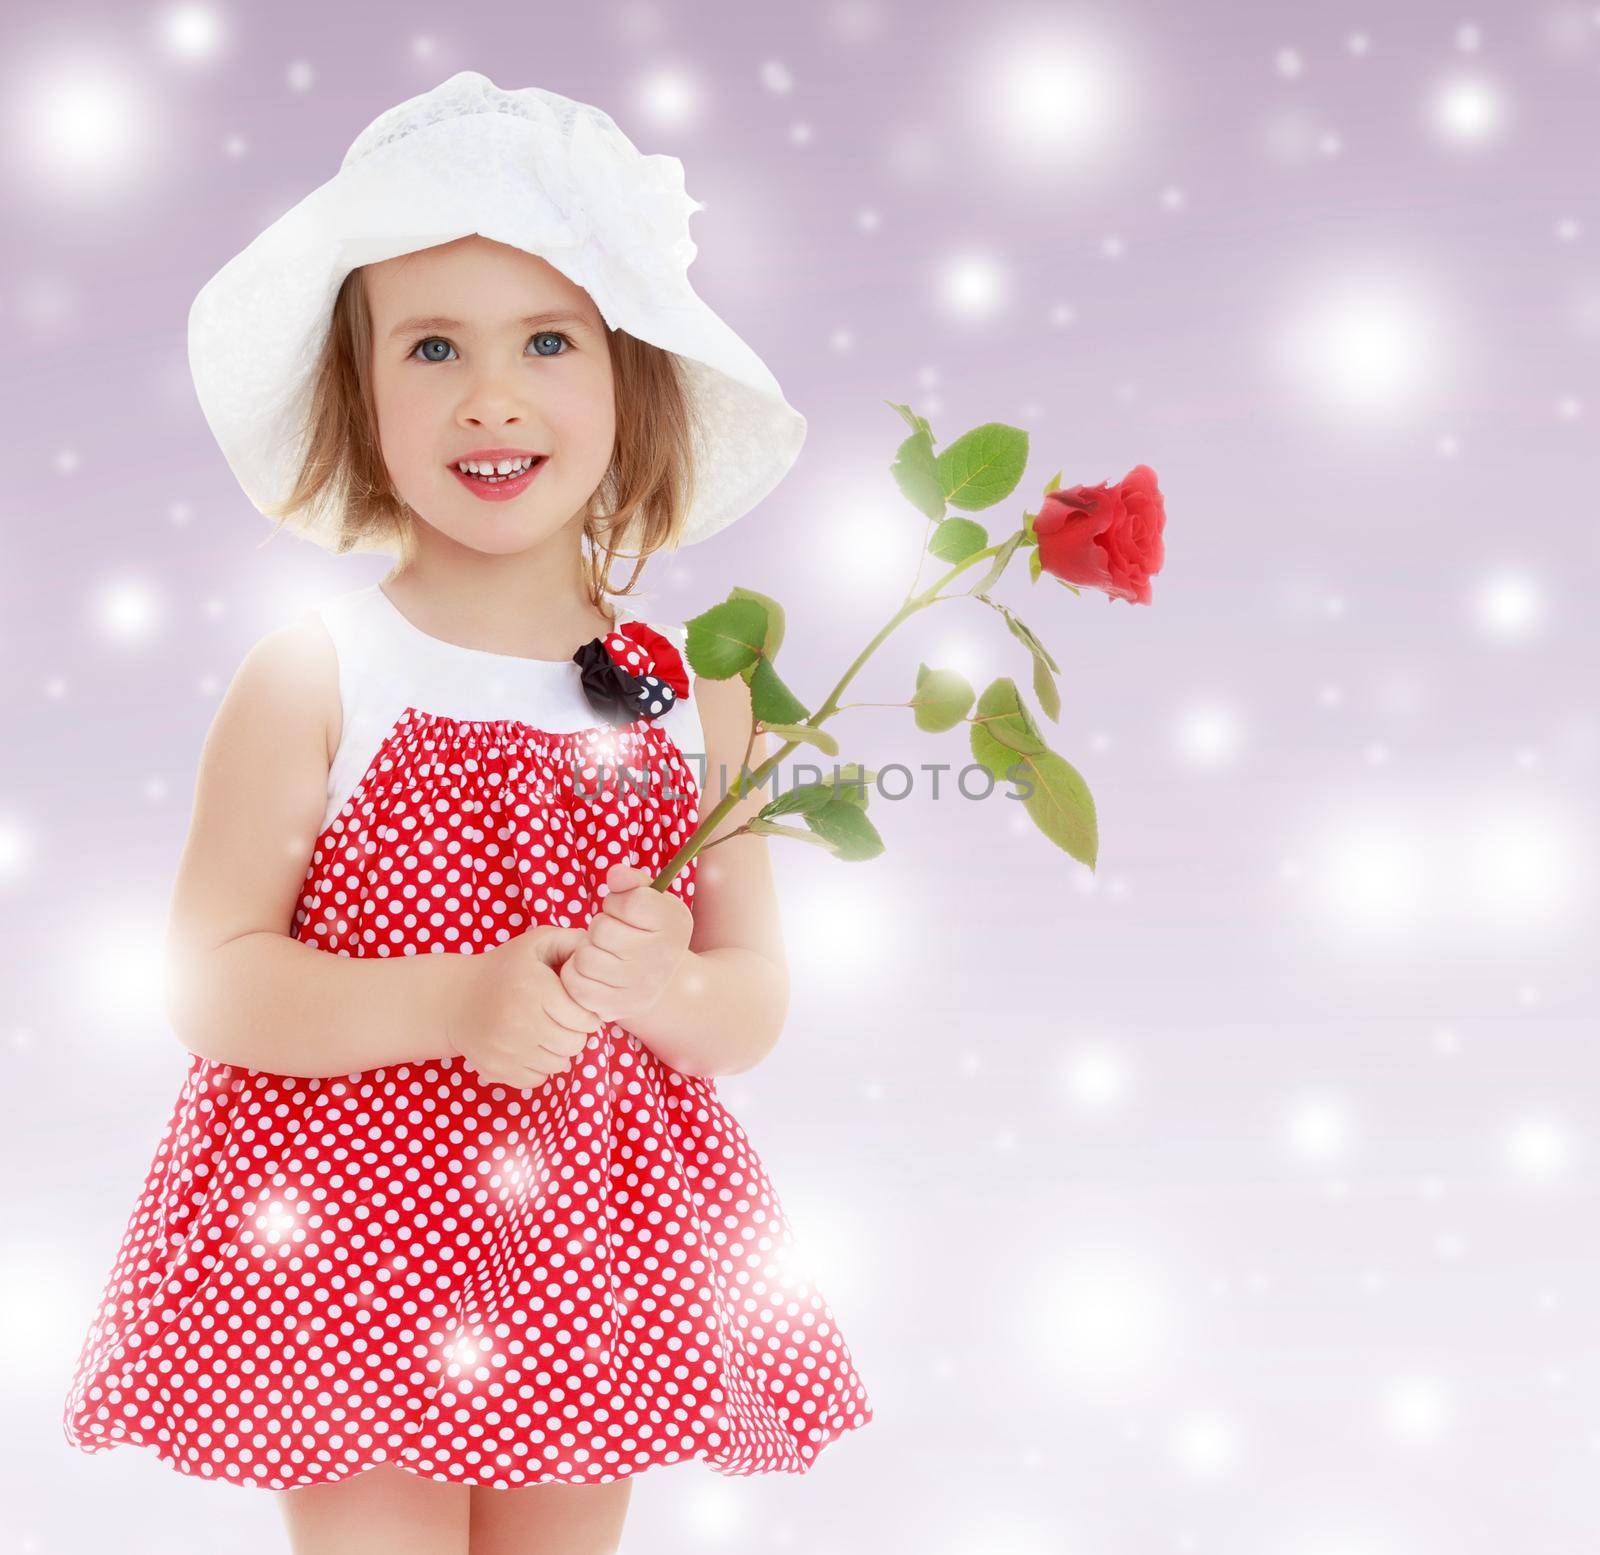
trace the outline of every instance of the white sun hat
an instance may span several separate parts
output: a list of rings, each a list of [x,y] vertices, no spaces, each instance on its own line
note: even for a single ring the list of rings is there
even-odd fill
[[[312,378],[340,286],[352,269],[475,234],[536,254],[589,293],[606,323],[676,355],[691,407],[696,489],[680,544],[703,540],[751,510],[792,468],[805,438],[806,419],[789,404],[765,362],[694,292],[685,272],[698,251],[688,229],[690,215],[705,206],[687,195],[679,158],[641,154],[604,111],[538,88],[503,90],[479,72],[464,71],[379,115],[352,143],[337,173],[266,229],[204,284],[189,312],[188,355],[197,395],[210,428],[247,496],[261,512],[290,497],[300,466]],[[337,514],[286,519],[284,526],[331,549]],[[369,538],[357,550],[387,548]]]

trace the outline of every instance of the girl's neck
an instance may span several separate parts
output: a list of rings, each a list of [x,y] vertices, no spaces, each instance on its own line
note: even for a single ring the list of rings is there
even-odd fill
[[[422,631],[468,648],[520,657],[552,659],[571,651],[571,644],[609,633],[621,611],[596,609],[585,583],[570,591],[552,591],[546,578],[536,587],[520,586],[516,577],[495,578],[492,583],[481,577],[452,576],[448,571],[414,565],[388,574],[379,585],[390,600]]]

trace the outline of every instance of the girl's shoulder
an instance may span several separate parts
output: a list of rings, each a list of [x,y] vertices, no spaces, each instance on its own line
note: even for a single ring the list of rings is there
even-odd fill
[[[264,634],[250,646],[234,672],[224,699],[234,722],[241,718],[261,728],[278,731],[285,736],[312,723],[321,729],[329,762],[338,743],[340,719],[339,660],[335,643],[314,610],[309,610]],[[218,722],[223,721],[223,710],[219,707]]]

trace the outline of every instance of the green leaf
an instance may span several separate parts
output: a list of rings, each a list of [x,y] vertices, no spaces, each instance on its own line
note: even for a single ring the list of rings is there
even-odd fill
[[[780,794],[758,812],[759,816],[769,818],[802,811],[818,809],[833,800],[834,792],[830,785],[818,782],[797,785]]]
[[[1034,754],[1048,748],[1021,699],[1015,683],[1009,677],[1002,677],[991,683],[980,697],[974,717],[974,724],[985,729],[991,738],[1014,751]]]
[[[931,442],[933,438],[930,424],[926,419],[912,411],[909,406],[890,401],[885,401],[901,415],[913,432],[919,432],[926,435]]]
[[[980,763],[999,781],[1018,782],[1011,769],[1018,765],[1019,753],[995,739],[985,724],[975,719],[969,725],[969,739],[974,758]]]
[[[750,819],[746,824],[749,832],[759,835],[787,837],[822,847],[831,854],[837,855],[839,850],[833,842],[806,829],[784,825],[770,821],[764,821],[758,816]]]
[[[863,809],[867,807],[872,786],[878,774],[875,770],[863,768],[858,763],[846,763],[837,769],[835,776],[828,781],[838,802],[854,804]]]
[[[970,512],[991,507],[1009,495],[1019,483],[1027,463],[1028,435],[1025,430],[1000,423],[989,423],[969,431],[938,454],[938,474],[945,499],[952,505]]]
[[[1081,775],[1059,755],[1044,748],[1022,753],[996,740],[990,732],[992,726],[974,722],[970,729],[973,754],[998,780],[1010,782],[1019,793],[1025,781],[1029,788],[1021,801],[1040,830],[1059,846],[1092,870],[1096,867],[1098,845],[1097,820],[1093,799]]]
[[[1060,667],[1034,633],[1014,613],[1004,606],[998,606],[1005,618],[1009,628],[1036,658],[1041,658],[1052,672],[1060,673]]]
[[[1050,480],[1044,489],[1044,493],[1048,494],[1058,489],[1060,485],[1062,471],[1058,471]]]
[[[805,812],[803,818],[811,829],[834,844],[837,855],[847,861],[857,861],[870,858],[884,851],[883,841],[862,807],[842,800],[835,801],[817,810]]]
[[[929,553],[935,557],[953,564],[959,563],[989,546],[989,537],[983,526],[970,519],[958,518],[947,518],[936,528],[928,546]]]
[[[876,773],[852,763],[836,768],[836,775],[816,782],[797,785],[778,796],[758,812],[763,818],[801,811],[815,811],[832,802],[852,803],[865,809]]]
[[[828,755],[837,755],[839,749],[837,740],[825,730],[811,727],[805,724],[765,724],[766,730],[785,742],[796,741],[815,744]]]
[[[1059,692],[1054,679],[1043,660],[1035,656],[1033,663],[1033,686],[1036,698],[1045,714],[1054,722],[1059,722],[1061,705]]]
[[[760,657],[767,634],[766,609],[753,599],[743,598],[721,602],[689,620],[686,644],[690,665],[696,675],[720,681],[741,673]]]
[[[1033,783],[1032,791],[1022,802],[1041,832],[1071,856],[1094,870],[1097,862],[1098,842],[1096,807],[1085,779],[1063,758],[1051,750],[1023,757]]]
[[[1021,541],[1021,532],[1017,531],[1009,538],[995,555],[990,569],[979,582],[965,591],[970,595],[985,592],[999,579]]]
[[[1001,614],[1005,620],[1008,628],[1028,649],[1033,661],[1033,683],[1036,695],[1047,714],[1054,722],[1059,720],[1060,698],[1052,673],[1060,673],[1060,667],[1039,638],[1009,607],[985,594],[977,596]]]
[[[783,642],[786,619],[782,605],[772,597],[741,587],[733,587],[728,594],[730,599],[744,599],[753,601],[765,609],[767,621],[766,637],[762,645],[762,654],[769,659],[775,658]]]
[[[928,670],[925,664],[919,664],[912,706],[917,727],[934,733],[947,730],[964,719],[973,702],[975,693],[969,681],[959,673],[951,670]]]
[[[809,717],[810,711],[789,689],[778,675],[770,660],[764,656],[755,663],[746,677],[751,689],[752,709],[755,717],[769,728],[776,724],[790,725],[802,722]]]
[[[925,429],[915,432],[900,445],[891,472],[906,499],[928,518],[937,520],[944,518],[946,507],[931,438]]]
[[[1030,552],[1028,563],[1030,578],[1033,583],[1037,582],[1042,570],[1042,556],[1039,550],[1036,548]]]

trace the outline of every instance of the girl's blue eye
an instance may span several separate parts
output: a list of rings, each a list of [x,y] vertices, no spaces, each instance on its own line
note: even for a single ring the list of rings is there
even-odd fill
[[[542,330],[530,338],[535,340],[545,338],[554,338],[562,341],[570,348],[576,349],[574,343],[564,332],[553,330]],[[423,346],[436,342],[446,345],[450,344],[444,337],[430,336],[417,341],[408,354],[412,359]],[[420,360],[435,362],[445,361],[449,359],[438,356],[423,356]],[[568,350],[557,353],[541,352],[535,354],[547,357],[569,354]]]

